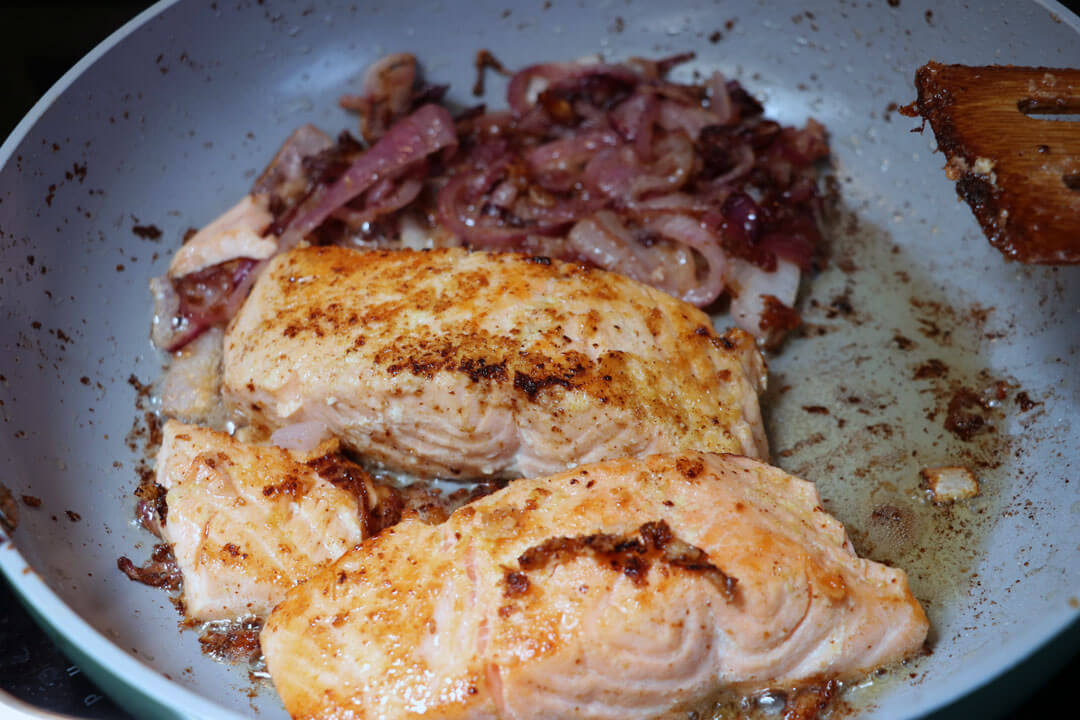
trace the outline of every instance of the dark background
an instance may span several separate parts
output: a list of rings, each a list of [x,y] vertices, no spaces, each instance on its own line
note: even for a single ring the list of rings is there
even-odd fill
[[[151,4],[147,2],[67,2],[47,0],[33,3],[0,3],[0,138],[6,137],[32,105],[57,79],[104,38]],[[109,701],[49,642],[20,607],[5,582],[0,582],[0,687],[34,704],[91,718],[113,719],[127,717]],[[994,682],[978,703],[970,702],[950,709],[956,717],[982,717],[1014,704],[1018,706],[1010,718],[1069,716],[1080,681],[1080,657],[1076,657],[1050,678],[1042,668],[1057,666],[1062,657],[1075,656],[1080,628],[1075,629],[1039,653],[1037,657],[1009,675],[1007,679]],[[1026,700],[1012,686],[1042,688]],[[1080,0],[1063,3],[1075,11],[1080,10]]]

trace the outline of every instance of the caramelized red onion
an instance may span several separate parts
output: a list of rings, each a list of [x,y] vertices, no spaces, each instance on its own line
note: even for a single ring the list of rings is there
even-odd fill
[[[342,221],[353,230],[362,231],[365,226],[379,217],[393,212],[411,203],[419,194],[423,188],[423,181],[415,178],[407,178],[399,182],[388,180],[381,181],[371,188],[363,202],[363,209],[357,210],[348,205],[344,205],[332,211],[331,216]]]
[[[363,81],[363,95],[343,95],[338,102],[342,107],[357,112],[361,120],[361,135],[369,142],[374,142],[385,133],[396,118],[407,111],[409,103],[417,77],[417,64],[414,56],[407,53],[396,53],[385,56],[371,65],[366,72]]]
[[[360,154],[344,174],[329,188],[316,207],[294,220],[287,229],[304,235],[315,229],[336,210],[352,200],[380,180],[394,178],[439,150],[456,148],[458,142],[452,118],[445,108],[428,104],[395,123],[370,149]]]
[[[698,220],[683,214],[665,214],[646,220],[646,227],[661,235],[682,243],[698,252],[706,265],[701,279],[692,286],[684,289],[679,297],[685,301],[698,306],[707,306],[716,300],[725,289],[725,276],[728,260],[721,248],[719,239],[714,235]]]
[[[366,72],[363,81],[363,95],[345,94],[338,101],[343,108],[357,112],[360,118],[360,132],[366,143],[375,143],[401,117],[426,104],[440,102],[448,87],[421,82],[416,58],[408,53],[395,53],[384,57],[372,64]]]
[[[155,299],[155,315],[152,336],[156,345],[168,351],[178,350],[213,326],[225,323],[238,311],[265,262],[247,258],[237,258],[176,278],[154,278],[150,283]]]
[[[763,107],[738,84],[717,72],[699,84],[680,84],[666,78],[672,67],[694,58],[689,52],[658,60],[634,59],[622,64],[587,61],[530,65],[512,76],[507,91],[508,111],[489,112],[481,105],[452,116],[439,102],[445,88],[421,84],[415,58],[406,54],[391,55],[374,64],[365,77],[363,95],[342,97],[341,105],[358,112],[366,145],[343,133],[336,143],[309,125],[295,132],[257,183],[254,192],[270,194],[275,221],[270,228],[283,251],[299,242],[347,242],[366,246],[398,243],[403,228],[441,226],[438,243],[543,253],[620,272],[698,305],[709,305],[727,291],[737,323],[763,339],[777,336],[762,324],[764,296],[770,309],[790,310],[800,273],[811,268],[820,245],[817,162],[829,154],[824,128],[811,118],[804,128],[786,127],[763,117]],[[155,324],[155,341],[163,347],[178,348],[208,326],[225,322],[245,296],[258,267],[239,265],[157,286],[159,317],[173,319]]]
[[[619,89],[636,85],[641,77],[627,66],[587,62],[572,62],[568,63],[548,63],[529,66],[513,75],[507,88],[507,101],[512,112],[519,118],[525,117],[539,104],[559,122],[570,118],[566,113],[573,110],[570,100],[587,94],[595,104],[597,98],[603,98],[602,103],[618,93]]]
[[[278,204],[294,202],[306,189],[308,181],[304,166],[305,158],[313,157],[333,146],[334,142],[331,137],[311,124],[305,124],[297,129],[288,137],[252,188],[252,195],[268,195],[278,198]]]

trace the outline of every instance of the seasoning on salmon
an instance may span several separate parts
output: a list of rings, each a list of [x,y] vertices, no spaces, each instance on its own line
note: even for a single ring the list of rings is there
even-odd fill
[[[793,687],[854,678],[920,651],[928,629],[926,615],[909,590],[904,572],[856,556],[841,524],[822,509],[815,486],[760,462],[740,456],[691,453],[602,462],[543,478],[520,480],[455,512],[446,523],[434,527],[407,520],[364,542],[290,592],[268,619],[260,636],[269,671],[288,711],[296,718],[532,718],[583,717],[602,719],[652,718],[773,687]]]
[[[162,447],[157,459],[157,482],[166,489],[167,520],[161,529],[165,542],[170,543],[183,579],[184,604],[189,621],[203,621],[265,616],[284,596],[285,591],[397,518],[386,512],[395,508],[395,490],[375,485],[362,469],[337,454],[337,442],[327,441],[308,454],[242,443],[221,432],[171,421],[164,426]]]
[[[234,409],[270,429],[314,420],[366,458],[416,475],[461,478],[535,476],[609,458],[693,449],[765,457],[768,452],[757,399],[765,383],[765,364],[752,336],[738,330],[716,333],[707,314],[660,291],[617,274],[545,258],[449,249],[426,251],[364,251],[328,246],[300,248],[274,258],[228,330],[224,354],[224,395]]]

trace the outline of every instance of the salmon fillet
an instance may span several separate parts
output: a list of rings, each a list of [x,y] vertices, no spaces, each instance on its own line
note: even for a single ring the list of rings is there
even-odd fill
[[[219,432],[170,420],[165,425],[156,471],[157,483],[166,489],[167,520],[162,528],[163,539],[170,544],[183,578],[185,608],[189,620],[203,621],[265,616],[284,596],[285,591],[392,521],[395,504],[392,489],[374,485],[365,472],[336,453],[337,442],[327,442],[311,453],[301,454],[274,447],[245,444]]]
[[[296,422],[321,421],[350,448],[385,466],[425,476],[460,478],[536,476],[603,459],[682,450],[731,451],[761,458],[768,454],[757,398],[765,383],[765,364],[751,336],[735,329],[718,336],[705,313],[668,295],[617,274],[543,258],[447,249],[427,251],[360,251],[336,247],[308,247],[275,257],[230,327],[225,342],[223,384],[226,400],[256,423],[275,429]]]
[[[354,548],[289,594],[268,618],[260,640],[275,686],[293,718],[651,718],[697,708],[727,696],[816,681],[853,678],[920,650],[929,624],[902,571],[856,557],[841,524],[822,509],[815,486],[753,459],[730,455],[688,453],[592,464],[545,478],[523,480],[459,510],[438,527],[407,520]]]

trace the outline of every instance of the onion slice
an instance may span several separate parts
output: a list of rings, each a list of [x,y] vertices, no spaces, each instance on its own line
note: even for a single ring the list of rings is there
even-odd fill
[[[436,105],[425,105],[392,126],[375,145],[359,156],[345,173],[324,195],[316,207],[293,221],[286,231],[303,236],[315,229],[337,209],[349,202],[380,180],[394,177],[431,154],[444,149],[456,149],[458,142],[452,117],[446,109]]]
[[[707,266],[705,276],[700,283],[684,292],[680,299],[702,308],[715,301],[724,290],[728,261],[728,257],[721,249],[719,239],[714,235],[699,221],[687,215],[681,214],[668,214],[647,219],[645,223],[646,227],[664,236],[686,244],[698,252],[705,261]]]

